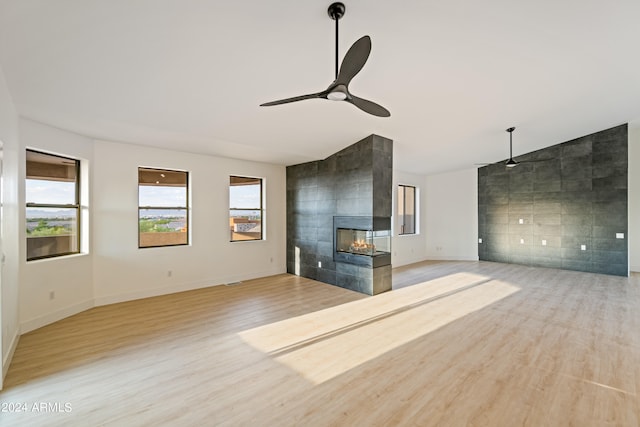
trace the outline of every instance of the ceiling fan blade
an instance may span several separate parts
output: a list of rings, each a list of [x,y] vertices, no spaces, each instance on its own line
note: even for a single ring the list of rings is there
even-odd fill
[[[259,106],[271,106],[284,104],[309,99],[319,98],[326,97],[326,91],[310,94],[294,97],[278,100],[261,104]]]
[[[364,66],[369,56],[371,49],[371,41],[370,37],[365,35],[356,41],[347,52],[342,62],[336,81],[337,84],[341,84],[348,85],[351,80]]]
[[[517,163],[536,163],[548,161],[553,160],[557,160],[554,158],[542,158],[544,159],[526,160],[522,160]]]
[[[390,117],[390,112],[385,108],[371,101],[351,95],[345,101],[351,103],[362,110],[370,114],[380,117]]]

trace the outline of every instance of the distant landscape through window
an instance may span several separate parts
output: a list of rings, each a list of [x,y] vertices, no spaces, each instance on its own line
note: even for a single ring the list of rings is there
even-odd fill
[[[26,154],[26,174],[25,187],[26,211],[27,260],[33,260],[71,254],[79,252],[79,185],[78,180],[80,164],[78,160],[27,149]]]
[[[230,179],[229,196],[230,216],[229,224],[230,228],[230,241],[236,241],[259,240],[263,239],[263,228],[262,179],[245,177],[231,176]]]
[[[139,248],[164,246],[183,245],[188,244],[188,172],[140,167],[138,171],[139,185]]]

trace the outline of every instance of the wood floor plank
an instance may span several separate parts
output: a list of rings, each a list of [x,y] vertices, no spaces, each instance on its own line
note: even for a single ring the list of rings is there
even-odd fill
[[[95,308],[21,336],[0,397],[0,403],[26,403],[27,412],[1,412],[0,426],[174,425],[285,426],[390,426],[409,425],[432,426],[640,426],[640,275],[627,278],[486,262],[428,262],[393,269],[394,291],[370,297],[289,274],[248,281],[236,286],[219,286]]]

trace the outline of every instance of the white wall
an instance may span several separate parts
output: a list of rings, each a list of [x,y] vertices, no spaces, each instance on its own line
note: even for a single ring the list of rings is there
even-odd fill
[[[392,266],[396,267],[422,261],[426,259],[426,235],[425,231],[426,215],[426,180],[425,176],[401,172],[394,169],[393,180],[393,220],[392,259]],[[417,233],[413,235],[399,235],[400,228],[399,219],[397,215],[398,209],[397,204],[398,186],[402,184],[416,187],[417,194],[418,198],[416,223],[417,227]]]
[[[26,262],[26,227],[20,227],[20,236],[19,240],[21,264],[20,309],[21,332],[24,333],[89,308],[93,306],[93,262],[90,248],[83,248],[84,253],[78,255],[32,261]],[[20,137],[22,149],[19,154],[19,194],[20,206],[24,206],[25,156],[26,148],[82,159],[82,166],[89,171],[89,176],[81,180],[81,186],[93,188],[90,174],[93,164],[93,140],[89,138],[25,119],[20,119]],[[25,223],[25,210],[20,209],[20,225]],[[85,198],[81,203],[91,209],[91,201]],[[55,298],[50,300],[50,294],[53,290]],[[91,227],[91,217],[87,226]]]
[[[628,182],[628,212],[629,228],[628,232],[629,236],[629,262],[631,271],[640,272],[640,119],[629,123]]]
[[[283,273],[286,269],[286,171],[284,166],[228,159],[112,142],[98,141],[28,120],[20,119],[21,145],[19,156],[18,190],[20,207],[24,205],[25,147],[82,159],[89,172],[81,184],[89,188],[90,198],[81,202],[89,208],[89,243],[79,255],[26,262],[24,227],[20,227],[19,248],[21,263],[19,330],[24,333],[94,306]],[[191,242],[188,246],[138,249],[138,185],[137,172],[139,166],[186,170],[190,172]],[[266,197],[266,241],[229,243],[228,188],[230,175],[250,176],[264,178]],[[24,210],[20,208],[19,223],[24,224]],[[50,291],[55,291],[55,299],[49,299]]]
[[[286,170],[284,166],[227,159],[111,142],[97,141],[95,145],[93,204],[94,291],[97,305],[278,274],[286,272]],[[138,200],[137,185],[137,171],[139,166],[184,170],[190,172],[191,218],[191,244],[187,246],[139,249],[137,237]],[[265,178],[266,204],[266,240],[249,242],[229,242],[229,178],[230,174]]]
[[[396,267],[428,259],[435,260],[478,260],[477,241],[477,168],[461,171],[425,176],[394,171],[393,192],[394,234],[392,244],[392,265]],[[419,192],[418,232],[416,235],[402,236],[398,235],[399,225],[397,215],[397,188],[400,183],[417,187]]]
[[[18,222],[17,175],[19,144],[19,134],[18,117],[6,84],[3,72],[0,67],[0,140],[2,144],[2,158],[3,166],[2,195],[3,200],[2,213],[2,252],[5,257],[5,262],[0,264],[0,299],[1,355],[2,371],[0,377],[0,390],[2,386],[2,381],[8,369],[11,359],[19,338],[19,287]]]
[[[428,259],[443,260],[478,260],[477,242],[478,236],[477,193],[477,168],[428,176],[426,182],[426,224],[423,230],[426,234],[426,255]]]

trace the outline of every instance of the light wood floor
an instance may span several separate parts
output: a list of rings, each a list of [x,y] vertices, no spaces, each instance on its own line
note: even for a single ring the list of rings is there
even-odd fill
[[[394,269],[394,291],[371,297],[290,275],[279,276],[95,308],[22,336],[0,396],[1,403],[26,403],[28,413],[0,413],[0,425],[121,426],[401,426],[636,426],[640,425],[640,276],[627,278],[482,262],[428,262]],[[33,405],[51,405],[43,412],[33,412]]]

